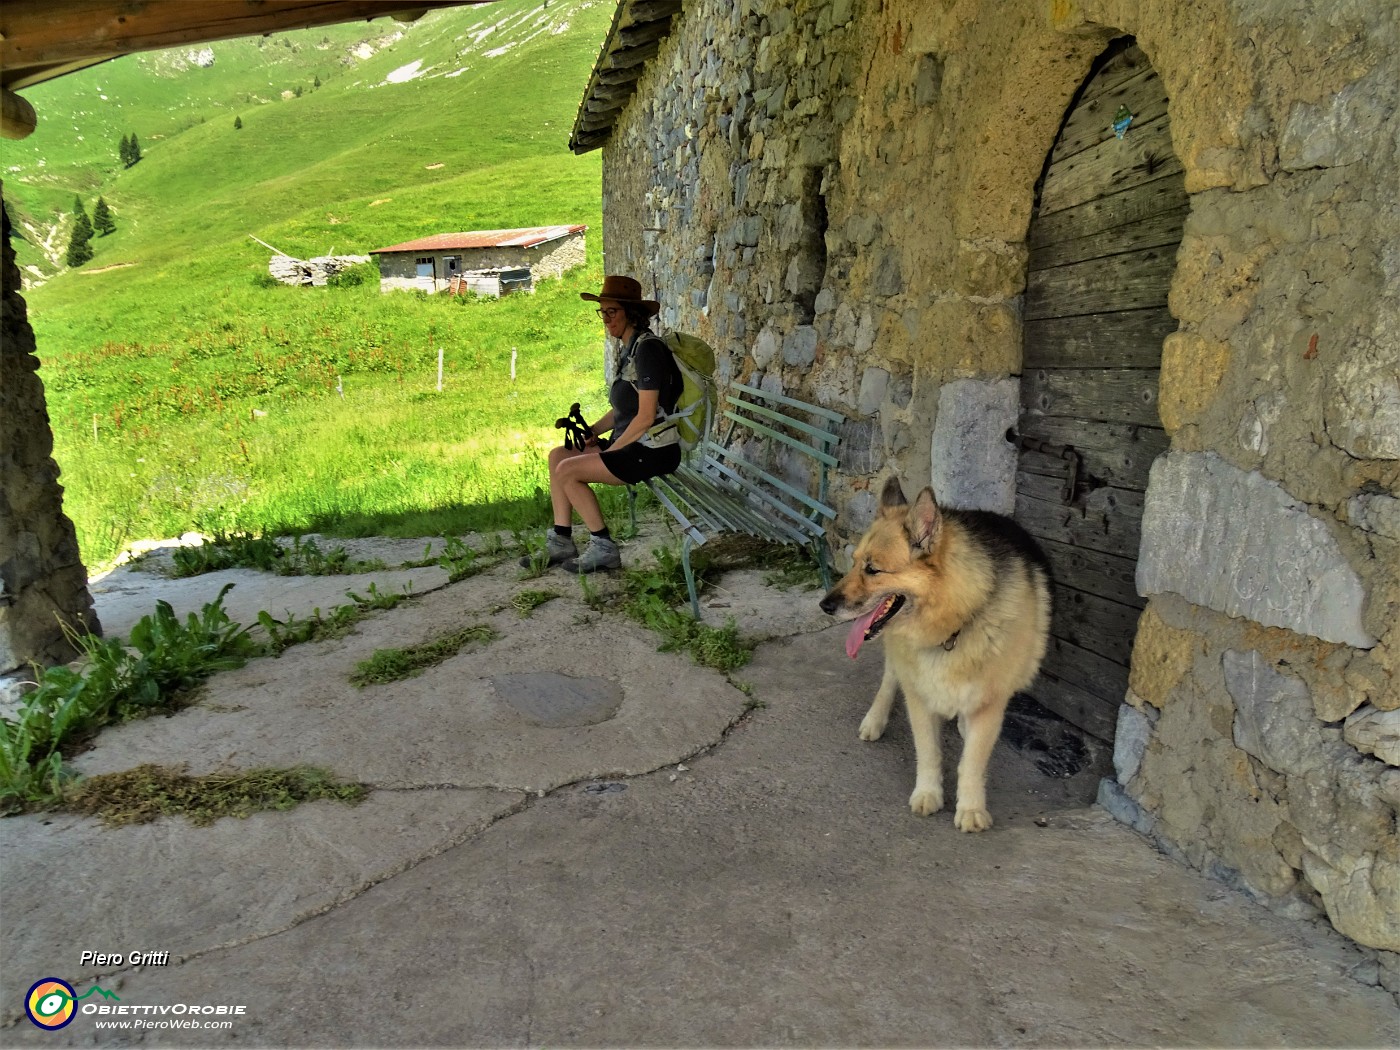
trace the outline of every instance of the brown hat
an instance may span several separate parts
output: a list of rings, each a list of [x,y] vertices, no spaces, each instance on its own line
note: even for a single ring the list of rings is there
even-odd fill
[[[580,293],[580,299],[598,302],[605,299],[625,304],[636,304],[645,308],[649,315],[654,316],[659,313],[660,305],[657,301],[643,298],[640,284],[634,279],[626,276],[610,275],[605,277],[599,294]]]

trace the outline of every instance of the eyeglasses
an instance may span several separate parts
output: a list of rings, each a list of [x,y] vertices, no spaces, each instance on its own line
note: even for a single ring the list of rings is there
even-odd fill
[[[603,308],[596,310],[598,316],[606,320],[610,320],[614,317],[625,312],[622,308]]]

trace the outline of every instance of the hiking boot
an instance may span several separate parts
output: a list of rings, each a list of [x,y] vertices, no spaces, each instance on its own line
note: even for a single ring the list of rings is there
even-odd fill
[[[546,568],[577,558],[578,550],[572,538],[562,536],[552,530],[547,535],[546,551],[547,559],[545,563]],[[534,568],[534,559],[528,555],[519,560],[520,568],[529,569]]]
[[[616,542],[609,538],[592,537],[582,556],[564,562],[563,567],[566,572],[584,574],[591,573],[601,570],[615,570],[621,568],[620,550]]]

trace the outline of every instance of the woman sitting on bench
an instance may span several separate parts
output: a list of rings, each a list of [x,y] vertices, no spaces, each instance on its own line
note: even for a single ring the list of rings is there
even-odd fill
[[[547,536],[547,565],[562,564],[567,572],[587,573],[621,568],[620,550],[610,534],[591,484],[628,485],[677,470],[682,455],[676,425],[657,429],[657,424],[674,411],[684,382],[669,347],[649,329],[651,320],[660,310],[658,301],[643,298],[639,282],[627,276],[606,276],[599,294],[580,293],[582,299],[597,302],[607,335],[621,342],[616,377],[609,391],[610,410],[590,428],[591,434],[582,448],[556,447],[549,454],[549,477],[554,526]],[[580,557],[572,536],[574,511],[590,531],[590,542]],[[522,568],[531,566],[530,558],[521,559]],[[610,439],[591,436],[611,431]]]

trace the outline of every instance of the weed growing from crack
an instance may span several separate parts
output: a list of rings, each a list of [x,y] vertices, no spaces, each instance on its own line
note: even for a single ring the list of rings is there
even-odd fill
[[[455,655],[466,645],[473,642],[488,643],[498,636],[496,631],[488,625],[474,625],[422,644],[399,649],[376,650],[369,659],[360,661],[350,677],[352,683],[362,687],[374,684],[381,684],[413,677]]]
[[[160,816],[183,815],[195,825],[205,826],[224,816],[245,817],[259,811],[291,809],[300,803],[320,799],[333,799],[354,805],[362,801],[368,792],[364,785],[339,781],[330,773],[319,768],[263,769],[192,776],[180,768],[146,764],[128,771],[92,776],[64,794],[63,808],[78,813],[97,816],[109,827],[151,822]]]
[[[391,609],[411,597],[408,593],[393,594],[380,592],[375,584],[371,583],[365,596],[347,592],[353,603],[337,606],[324,615],[319,607],[314,608],[310,616],[302,620],[290,612],[285,620],[275,618],[265,610],[258,612],[258,622],[267,636],[267,650],[274,654],[279,654],[294,645],[308,642],[329,640],[342,637],[371,611]]]
[[[722,628],[714,628],[693,619],[688,610],[675,607],[688,605],[688,591],[685,583],[683,564],[675,550],[658,548],[653,551],[655,565],[624,572],[624,611],[628,616],[663,636],[661,651],[688,651],[696,663],[723,671],[730,671],[748,663],[752,656],[752,647],[740,639],[734,618],[730,617]],[[710,563],[695,556],[691,561],[699,585]]]
[[[530,617],[536,608],[559,596],[556,592],[537,590],[525,590],[514,595],[511,600],[512,605],[523,619]]]

